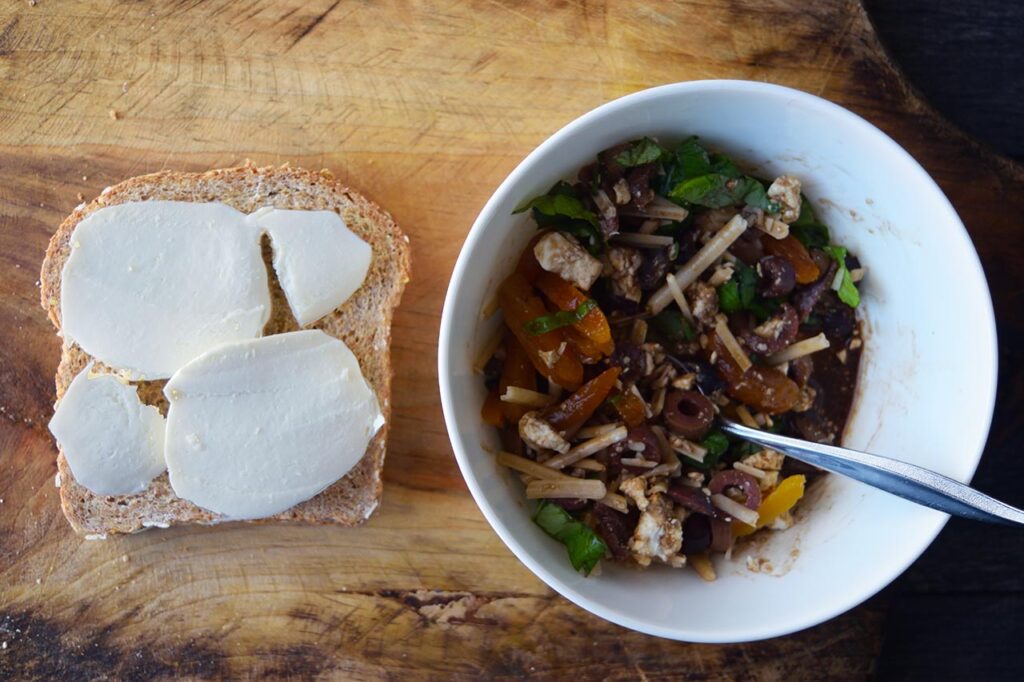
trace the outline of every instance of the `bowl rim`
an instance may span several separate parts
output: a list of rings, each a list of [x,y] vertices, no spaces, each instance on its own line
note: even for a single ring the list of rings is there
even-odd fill
[[[548,137],[519,163],[498,186],[479,213],[462,246],[446,292],[439,333],[438,358],[438,378],[445,423],[459,468],[475,502],[492,528],[520,562],[549,587],[576,605],[601,618],[627,628],[647,634],[681,641],[707,643],[735,643],[753,641],[794,633],[832,619],[871,598],[906,571],[929,547],[949,519],[948,515],[935,512],[928,531],[915,537],[916,546],[899,565],[893,567],[886,578],[858,589],[821,611],[801,611],[802,617],[790,618],[786,623],[738,628],[734,636],[709,635],[689,628],[652,625],[595,602],[558,578],[537,561],[498,517],[471,470],[469,453],[463,446],[454,403],[449,360],[452,348],[451,330],[455,316],[454,299],[471,262],[469,255],[483,238],[498,206],[539,159],[558,147],[565,138],[620,108],[640,105],[651,100],[683,94],[730,91],[785,96],[797,101],[802,107],[816,109],[877,138],[892,153],[903,158],[926,185],[934,189],[940,209],[948,212],[958,230],[954,230],[967,257],[972,276],[978,278],[988,296],[977,304],[983,305],[990,338],[986,422],[982,431],[985,435],[972,455],[961,481],[968,482],[974,476],[988,439],[995,405],[998,370],[998,347],[994,311],[986,277],[976,250],[963,223],[949,199],[928,172],[900,145],[882,130],[855,113],[831,101],[797,89],[765,82],[723,79],[687,81],[652,87],[611,100],[579,116]]]

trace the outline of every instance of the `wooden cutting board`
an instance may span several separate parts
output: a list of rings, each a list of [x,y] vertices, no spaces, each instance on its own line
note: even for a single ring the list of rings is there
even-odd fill
[[[507,676],[730,679],[864,678],[878,650],[884,602],[877,599],[813,630],[766,642],[720,647],[689,645],[639,635],[594,618],[546,589],[506,549],[478,512],[458,472],[442,421],[436,382],[436,338],[446,282],[468,228],[490,193],[523,156],[558,127],[607,100],[654,85],[690,79],[742,78],[787,84],[837,101],[873,121],[910,150],[940,182],[966,221],[987,268],[1006,338],[1022,340],[1021,288],[1011,266],[1021,262],[1022,171],[956,132],[923,103],[886,58],[858,1],[670,3],[503,1],[432,3],[311,1],[114,3],[41,0],[6,3],[0,19],[0,678],[334,675],[349,678],[503,677]],[[162,169],[196,170],[240,164],[246,160],[327,168],[389,209],[413,240],[415,274],[396,318],[394,412],[383,507],[360,529],[232,526],[155,531],[104,541],[85,541],[71,533],[59,509],[49,420],[59,344],[38,303],[38,271],[49,236],[75,205],[126,177]],[[1021,411],[1021,395],[1004,391],[1004,415]],[[1004,370],[1003,387],[1020,381],[1020,362]]]

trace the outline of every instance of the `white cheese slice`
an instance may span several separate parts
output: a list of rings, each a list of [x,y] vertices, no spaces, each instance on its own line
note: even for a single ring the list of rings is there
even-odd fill
[[[349,298],[362,284],[368,272],[372,254],[371,247],[350,230],[335,211],[284,210],[267,207],[254,212],[249,218],[269,234],[273,248],[273,266],[294,316],[301,326],[307,326],[332,312]]]
[[[260,336],[271,309],[266,269],[262,261],[259,229],[247,221],[245,214],[219,203],[147,201],[121,204],[100,209],[82,220],[71,237],[71,254],[62,271],[61,312],[64,337],[78,343],[86,352],[108,365],[128,371],[134,377],[148,379],[167,378],[188,361],[217,344]]]
[[[178,370],[163,390],[169,401],[166,453],[170,482],[176,494],[206,509],[239,520],[271,516],[311,498],[346,474],[362,457],[370,440],[384,422],[375,394],[364,379],[355,356],[344,343],[317,330],[305,330],[223,345],[202,355]]]
[[[142,404],[134,387],[109,374],[91,375],[91,363],[74,378],[57,407],[48,427],[57,440],[76,480],[91,491],[101,495],[128,495],[144,491],[151,480],[165,470],[164,449],[165,421],[156,408]]]

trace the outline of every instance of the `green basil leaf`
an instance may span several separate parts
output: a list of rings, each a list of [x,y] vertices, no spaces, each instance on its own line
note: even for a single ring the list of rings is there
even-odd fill
[[[745,181],[746,192],[743,197],[742,202],[752,207],[762,209],[769,213],[778,213],[781,209],[779,203],[768,198],[766,189],[763,183],[755,178],[747,177]]]
[[[830,240],[829,229],[823,225],[814,224],[798,225],[794,223],[790,228],[791,233],[807,248],[820,248],[826,246]]]
[[[681,181],[669,191],[669,198],[695,205],[706,206],[710,208],[721,208],[735,203],[733,194],[726,187],[729,178],[720,174],[707,174],[702,176],[694,177]]]
[[[707,450],[704,461],[710,465],[714,464],[727,450],[729,446],[729,442],[724,433],[717,429],[711,432],[701,441],[700,445]],[[713,458],[714,462],[708,462],[708,458]]]
[[[841,276],[841,280],[840,287],[837,293],[841,301],[852,308],[856,308],[860,302],[860,294],[853,282],[845,261],[847,253],[847,248],[840,246],[826,246],[822,249],[837,262]]]
[[[740,441],[733,444],[730,449],[730,454],[737,459],[742,459],[757,453],[763,449],[763,447],[750,442]]]
[[[765,188],[761,182],[749,176],[735,177],[720,173],[711,173],[681,181],[670,190],[668,195],[670,199],[710,208],[722,208],[739,204],[745,204],[771,212],[776,212],[780,209],[777,203],[768,199]]]
[[[773,299],[766,299],[757,297],[745,308],[753,314],[758,323],[763,323],[774,314],[778,307],[778,301]]]
[[[712,167],[709,152],[698,142],[698,138],[694,136],[682,141],[674,152],[674,161],[680,179],[696,177],[712,173]]]
[[[828,228],[819,221],[807,196],[802,196],[800,216],[790,225],[790,230],[799,241],[807,248],[821,248],[827,246],[831,240]]]
[[[632,167],[655,162],[660,160],[666,151],[655,141],[647,136],[641,139],[631,142],[630,148],[616,155],[613,159],[620,165],[626,167]]]
[[[719,308],[722,312],[729,313],[737,312],[742,309],[738,284],[733,278],[718,287],[717,291],[719,303]]]
[[[681,311],[671,307],[665,309],[649,320],[650,324],[657,335],[671,342],[692,341],[696,339],[696,332],[691,323],[683,317]]]
[[[725,156],[713,153],[710,157],[711,162],[709,172],[724,175],[730,178],[738,178],[742,177],[742,173],[731,159]]]
[[[598,304],[592,299],[586,299],[573,311],[559,311],[532,319],[523,325],[524,331],[531,336],[535,336],[549,332],[559,328],[570,326],[582,320]]]
[[[566,546],[572,566],[576,570],[588,575],[607,552],[607,546],[593,530],[574,518],[560,506],[542,501],[538,507],[533,519],[546,533]]]
[[[584,205],[575,195],[570,184],[560,180],[546,194],[535,197],[523,203],[514,210],[512,214],[518,214],[530,209],[544,216],[583,220],[596,227],[598,226],[598,220],[594,213],[587,209]]]
[[[724,312],[731,313],[752,308],[757,300],[757,276],[755,270],[739,261],[735,265],[735,270],[731,279],[718,287],[719,308]]]
[[[805,195],[801,194],[801,209],[797,220],[792,223],[790,227],[803,225],[812,226],[812,225],[824,227],[818,219],[811,203]]]

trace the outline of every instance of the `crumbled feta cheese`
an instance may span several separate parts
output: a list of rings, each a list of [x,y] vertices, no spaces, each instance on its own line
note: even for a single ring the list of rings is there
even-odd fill
[[[614,247],[608,250],[607,259],[607,270],[611,280],[613,292],[617,295],[631,301],[639,302],[642,294],[636,274],[643,262],[643,258],[638,250],[626,247]]]
[[[542,237],[534,247],[534,254],[543,269],[555,274],[587,291],[601,274],[603,267],[602,262],[592,256],[571,236],[558,232],[550,232]]]
[[[774,450],[766,448],[741,460],[746,465],[765,471],[777,471],[781,469],[785,457],[780,453]]]
[[[654,558],[667,562],[680,551],[682,540],[682,528],[680,520],[671,513],[671,504],[667,502],[661,494],[654,494],[649,498],[646,510],[642,512],[636,528],[629,544],[629,548],[635,561],[642,566],[648,566]]]
[[[768,198],[779,203],[781,208],[779,217],[786,223],[791,223],[797,220],[800,214],[801,206],[801,181],[793,176],[784,175],[777,178],[767,190]]]
[[[628,183],[624,178],[620,178],[617,183],[613,186],[614,198],[615,203],[619,205],[624,205],[629,203],[631,199],[631,196]]]
[[[557,432],[551,424],[539,416],[538,412],[532,411],[524,414],[519,423],[519,434],[525,443],[536,450],[550,449],[562,453],[567,452],[570,448],[570,444],[561,434]]]

